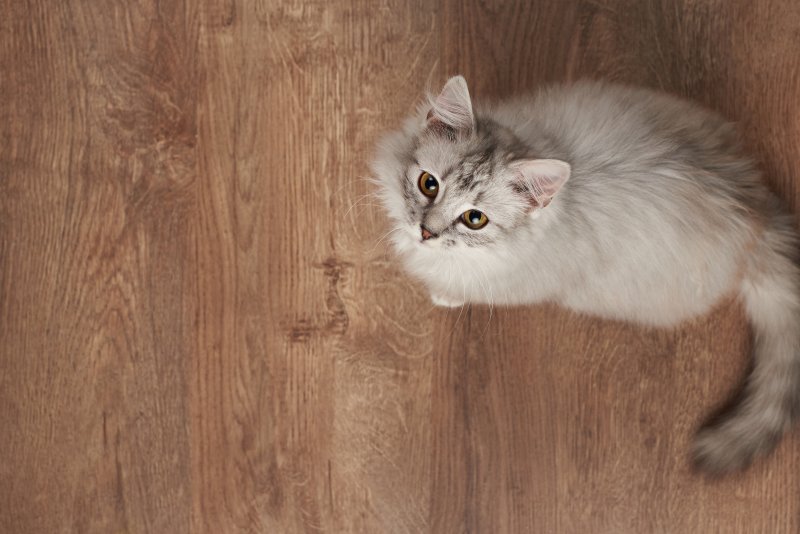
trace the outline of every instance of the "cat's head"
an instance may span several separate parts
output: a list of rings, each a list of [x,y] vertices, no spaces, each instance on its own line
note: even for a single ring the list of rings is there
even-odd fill
[[[501,245],[522,228],[528,228],[554,198],[569,177],[571,167],[563,161],[536,158],[511,130],[492,119],[490,114],[478,114],[474,112],[466,82],[462,76],[455,76],[448,81],[438,96],[429,96],[416,115],[406,121],[403,129],[388,135],[382,141],[372,166],[379,190],[378,194],[394,226],[392,240],[399,252],[413,251],[446,255],[489,248]]]

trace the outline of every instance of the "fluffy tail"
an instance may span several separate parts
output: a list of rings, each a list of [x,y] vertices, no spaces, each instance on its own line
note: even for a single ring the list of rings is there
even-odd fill
[[[797,236],[790,217],[779,216],[774,218],[748,264],[740,291],[754,334],[754,364],[741,400],[717,422],[701,429],[693,443],[693,456],[697,467],[706,471],[719,474],[740,469],[747,466],[754,458],[770,451],[800,413],[800,264]]]

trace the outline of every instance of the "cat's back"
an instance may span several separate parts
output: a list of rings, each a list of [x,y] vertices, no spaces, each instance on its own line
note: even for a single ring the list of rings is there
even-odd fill
[[[652,162],[659,159],[686,160],[687,164],[705,166],[707,160],[726,154],[735,155],[741,153],[735,130],[722,116],[695,103],[659,91],[598,81],[581,81],[571,84],[546,86],[533,95],[513,99],[498,105],[494,110],[495,119],[509,127],[534,148],[570,160],[573,166],[591,168],[615,163]]]

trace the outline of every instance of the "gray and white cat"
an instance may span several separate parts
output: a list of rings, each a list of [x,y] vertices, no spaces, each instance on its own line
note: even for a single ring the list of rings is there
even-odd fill
[[[392,243],[406,269],[425,284],[435,304],[457,307],[465,303],[524,304],[550,301],[577,311],[604,317],[667,327],[705,313],[723,299],[735,294],[743,301],[754,332],[754,367],[741,400],[719,421],[702,429],[694,440],[693,457],[698,467],[717,474],[744,467],[756,456],[771,450],[800,409],[800,273],[797,235],[791,217],[761,182],[758,168],[741,151],[734,128],[718,115],[685,101],[649,90],[592,82],[541,89],[536,95],[489,106],[473,106],[464,77],[451,78],[438,96],[430,97],[400,130],[383,138],[372,166],[381,201],[393,226]]]

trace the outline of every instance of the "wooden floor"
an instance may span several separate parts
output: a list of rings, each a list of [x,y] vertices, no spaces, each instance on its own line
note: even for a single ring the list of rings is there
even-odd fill
[[[552,307],[455,312],[433,309],[423,291],[401,273],[382,239],[387,225],[369,198],[367,160],[376,137],[411,110],[426,86],[437,89],[449,74],[464,73],[476,99],[511,95],[550,81],[597,77],[657,87],[701,101],[734,119],[772,186],[797,213],[800,201],[800,3],[795,0],[588,0],[513,2],[318,0],[294,1],[0,1],[0,401],[0,533],[115,532],[406,533],[800,533],[800,431],[792,432],[773,455],[740,475],[713,481],[691,473],[686,458],[688,439],[702,420],[733,393],[747,370],[749,339],[742,312],[735,302],[676,331],[659,331],[577,316]]]

